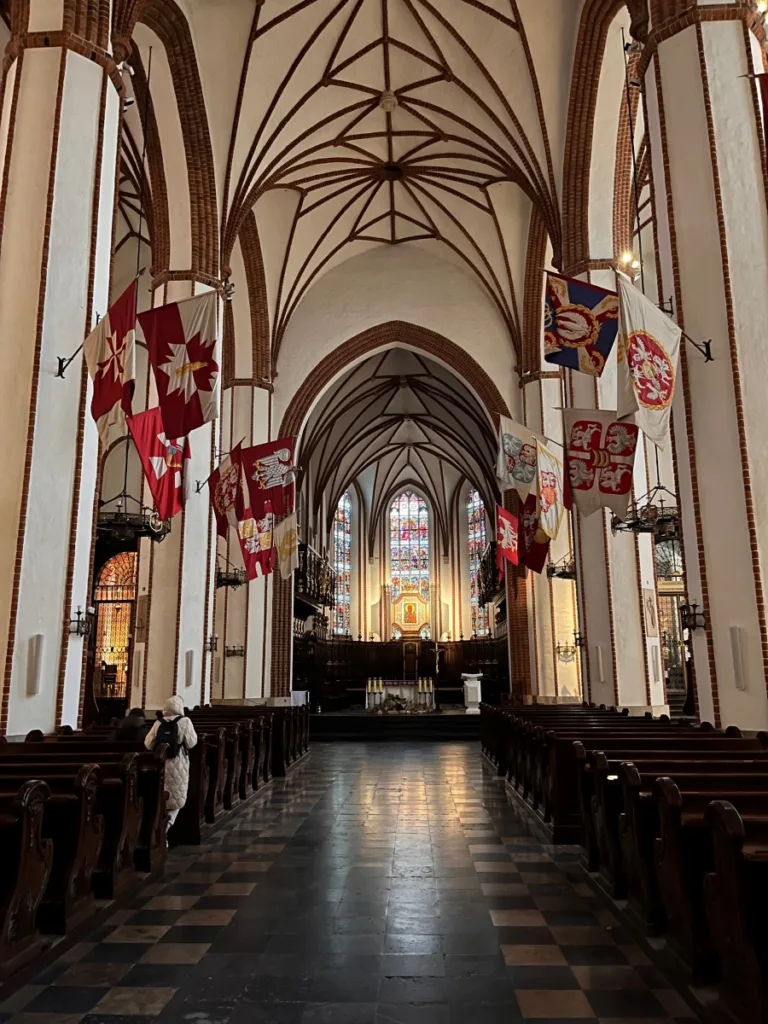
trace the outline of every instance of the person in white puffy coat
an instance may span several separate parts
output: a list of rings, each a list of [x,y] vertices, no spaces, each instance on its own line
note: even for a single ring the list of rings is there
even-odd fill
[[[190,719],[184,716],[184,704],[181,697],[174,696],[166,700],[163,709],[163,717],[167,722],[179,717],[177,728],[180,747],[177,756],[166,760],[166,791],[168,795],[167,806],[169,814],[167,830],[173,825],[180,810],[186,803],[189,781],[189,758],[188,751],[196,745],[198,740],[196,732]],[[145,738],[145,747],[150,750],[154,749],[157,741],[157,736],[161,720],[157,720]]]

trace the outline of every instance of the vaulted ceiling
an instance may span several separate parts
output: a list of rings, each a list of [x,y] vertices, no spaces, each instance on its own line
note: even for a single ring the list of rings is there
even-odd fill
[[[466,481],[478,487],[488,508],[495,502],[497,487],[494,477],[495,439],[491,425],[467,386],[435,361],[398,348],[373,356],[356,366],[329,388],[311,415],[301,446],[302,480],[312,480],[312,512],[316,514],[324,495],[331,510],[348,487],[356,481],[371,514],[372,532],[386,503],[399,488],[414,484],[430,500],[443,544],[447,548],[451,504],[458,488]]]
[[[517,0],[300,0],[291,4],[268,0],[257,7],[241,87],[227,170],[228,216],[223,248],[232,247],[243,218],[255,207],[265,261],[274,349],[306,290],[327,270],[375,245],[413,242],[457,263],[480,279],[516,345],[522,332],[521,288],[532,203],[556,239],[559,229],[555,173],[534,60]],[[533,8],[539,30],[544,16]]]

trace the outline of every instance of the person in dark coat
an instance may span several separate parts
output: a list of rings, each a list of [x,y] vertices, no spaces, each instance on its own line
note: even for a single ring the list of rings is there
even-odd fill
[[[148,730],[148,726],[146,722],[143,709],[135,708],[130,710],[126,716],[118,725],[112,737],[114,742],[143,742],[146,736]]]

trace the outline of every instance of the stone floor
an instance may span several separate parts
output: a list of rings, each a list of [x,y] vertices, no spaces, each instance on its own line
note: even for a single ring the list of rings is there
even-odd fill
[[[184,1024],[508,1024],[515,1021],[682,1024],[694,1017],[584,885],[574,850],[542,846],[530,837],[504,796],[503,787],[484,770],[476,743],[362,744],[316,744],[306,765],[251,804],[200,848],[175,851],[165,880],[144,890],[137,900],[0,1006],[0,1020],[21,1024]]]

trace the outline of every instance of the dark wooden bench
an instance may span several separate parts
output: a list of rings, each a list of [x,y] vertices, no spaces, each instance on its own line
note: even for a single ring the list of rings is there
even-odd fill
[[[729,800],[714,800],[708,804],[706,814],[713,850],[713,870],[707,873],[704,880],[705,906],[710,933],[722,972],[721,995],[735,1019],[745,1024],[763,1024],[768,1018],[768,935],[766,929],[768,918],[768,816],[743,815]]]
[[[103,820],[97,809],[101,769],[95,764],[50,766],[39,762],[24,768],[30,778],[45,781],[50,793],[43,806],[42,837],[51,842],[53,851],[50,874],[38,911],[38,924],[41,931],[63,934],[82,921],[93,909],[92,875],[98,863],[104,832]],[[2,784],[6,790],[20,787],[21,781],[17,775],[9,775]],[[4,777],[0,765],[0,781]]]
[[[653,786],[659,810],[661,834],[655,843],[655,858],[660,889],[667,919],[666,939],[692,973],[694,980],[704,982],[714,979],[718,976],[718,962],[704,907],[704,876],[714,868],[714,856],[710,832],[706,823],[706,812],[709,804],[720,795],[733,804],[742,816],[762,822],[768,819],[768,775],[762,773],[724,778],[714,774],[696,777],[661,777]]]
[[[13,781],[0,779],[0,978],[5,979],[26,965],[42,950],[37,916],[49,881],[53,859],[53,845],[50,839],[43,838],[43,822],[46,802],[50,792],[46,784],[38,780],[29,780],[17,787]]]
[[[94,893],[99,899],[112,899],[136,882],[134,854],[138,841],[142,816],[142,805],[138,793],[138,754],[116,755],[114,761],[100,755],[98,763],[100,771],[96,809],[103,821],[103,837],[97,861],[92,865],[92,882]],[[0,748],[0,773],[3,778],[23,780],[32,777],[41,763],[39,755],[26,754],[17,750],[25,744],[8,744]],[[46,772],[76,771],[82,763],[81,755],[58,756],[54,753],[42,763]]]
[[[133,848],[134,865],[138,872],[158,872],[163,869],[167,855],[166,840],[165,748],[146,751],[143,743],[111,741],[111,732],[105,737],[95,733],[82,733],[58,734],[40,741],[28,738],[24,744],[7,744],[0,747],[0,760],[7,756],[51,757],[81,764],[85,761],[108,764],[118,764],[127,756],[135,756],[137,765],[137,795],[140,803],[141,817]]]

